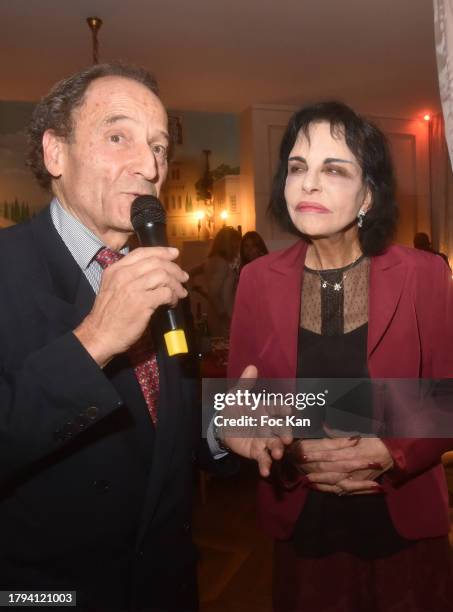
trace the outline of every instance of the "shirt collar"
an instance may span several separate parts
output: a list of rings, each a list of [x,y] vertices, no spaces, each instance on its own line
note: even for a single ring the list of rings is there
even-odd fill
[[[81,269],[85,270],[90,266],[93,261],[95,256],[100,249],[106,246],[100,239],[62,206],[58,199],[54,197],[50,205],[51,217],[55,227],[63,241]],[[129,247],[125,246],[119,252],[124,255],[129,252]]]

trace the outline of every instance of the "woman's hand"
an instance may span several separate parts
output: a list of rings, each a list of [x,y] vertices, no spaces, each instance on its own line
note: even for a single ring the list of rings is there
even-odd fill
[[[318,490],[340,494],[359,494],[379,492],[383,489],[375,480],[382,474],[393,467],[393,460],[387,448],[379,438],[361,438],[356,436],[349,438],[329,438],[318,440],[303,440],[298,443],[299,469],[303,471],[314,488]]]

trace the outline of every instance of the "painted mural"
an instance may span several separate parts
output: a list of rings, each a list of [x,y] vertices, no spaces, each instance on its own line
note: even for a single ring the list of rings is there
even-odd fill
[[[26,128],[34,107],[34,103],[0,101],[0,226],[8,225],[25,219],[44,206],[49,201],[49,195],[37,183],[25,164],[26,138]]]
[[[188,240],[209,239],[223,224],[240,225],[239,190],[239,124],[238,117],[231,114],[170,111],[174,148],[169,165],[168,177],[162,192],[162,201],[167,211],[168,218],[167,222],[169,238],[175,243]]]
[[[171,127],[175,142],[169,165],[168,178],[161,195],[161,199],[167,211],[168,234],[172,243],[177,244],[184,241],[210,238],[223,224],[236,225],[240,224],[239,181],[239,126],[238,117],[232,114],[171,111]],[[24,220],[45,206],[49,200],[49,194],[39,187],[25,163],[26,147],[26,128],[34,107],[34,103],[0,101],[0,227]]]

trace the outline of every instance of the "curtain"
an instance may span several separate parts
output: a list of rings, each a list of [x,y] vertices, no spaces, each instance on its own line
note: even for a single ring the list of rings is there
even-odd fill
[[[453,173],[448,154],[445,133],[443,116],[439,114],[431,118],[430,125],[430,169],[431,215],[432,243],[434,248],[444,253],[449,257],[450,265],[453,264]]]
[[[434,10],[434,21],[435,41],[440,93],[445,124],[445,135],[448,145],[451,163],[453,164],[453,0],[433,0]]]
[[[430,123],[430,163],[432,243],[434,248],[447,254],[452,265],[453,261],[453,111],[453,0],[433,0],[434,12],[434,25],[436,53],[440,93],[443,113],[433,117]]]

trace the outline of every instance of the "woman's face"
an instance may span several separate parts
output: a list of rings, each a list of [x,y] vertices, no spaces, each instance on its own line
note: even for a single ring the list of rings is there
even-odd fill
[[[242,246],[244,257],[246,261],[250,262],[262,255],[260,248],[255,241],[251,238],[246,238]]]
[[[361,166],[346,144],[343,134],[337,133],[332,136],[329,122],[313,123],[309,129],[310,141],[300,132],[288,158],[288,169],[285,187],[285,197],[290,217],[296,228],[305,235],[312,237],[330,237],[339,234],[356,220],[359,210],[367,211],[371,203],[371,193],[363,183]]]

